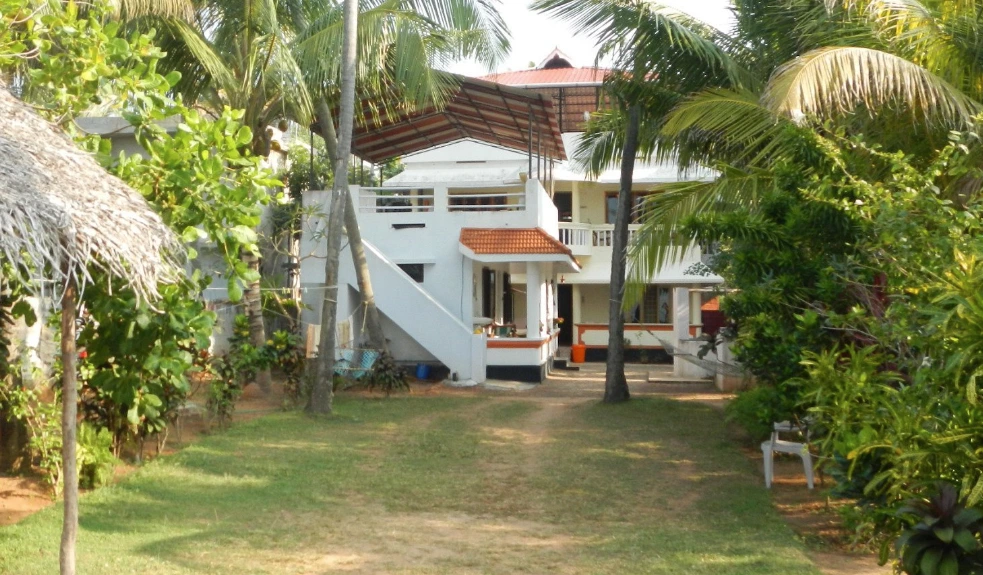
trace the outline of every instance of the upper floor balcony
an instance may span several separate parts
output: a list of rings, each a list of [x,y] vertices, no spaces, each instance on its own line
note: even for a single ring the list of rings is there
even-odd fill
[[[614,242],[614,224],[593,225],[589,224],[562,222],[558,224],[559,232],[558,239],[568,247],[575,256],[592,256],[599,249],[606,252],[610,252]],[[633,240],[640,226],[632,223],[629,227],[629,245]]]
[[[482,228],[496,228],[500,227],[525,228],[540,227],[554,236],[558,235],[558,212],[552,200],[538,180],[528,180],[511,185],[488,187],[461,187],[437,186],[426,188],[370,188],[353,186],[351,190],[357,207],[359,220],[368,228],[379,225],[387,228],[430,224],[430,227],[451,228],[475,227]]]
[[[581,273],[565,278],[572,283],[607,283],[610,279],[610,272],[613,255],[614,231],[614,224],[592,224],[562,222],[558,223],[558,239],[571,250],[574,256],[581,258],[582,267]],[[706,275],[703,264],[703,255],[699,246],[693,245],[683,253],[682,258],[666,265],[652,278],[653,283],[720,283],[722,279],[714,275]],[[629,224],[629,245],[633,241],[641,226],[636,224]]]

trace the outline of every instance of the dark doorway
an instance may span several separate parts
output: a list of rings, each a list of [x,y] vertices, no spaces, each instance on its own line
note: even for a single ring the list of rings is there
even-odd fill
[[[512,289],[511,278],[509,273],[503,273],[502,283],[503,285],[503,323],[508,324],[514,324],[514,309]]]
[[[482,268],[482,312],[483,316],[494,320],[496,312],[495,302],[496,298],[495,287],[495,271],[488,268]]]
[[[572,222],[572,192],[556,192],[553,199],[558,212],[558,221],[563,222]]]
[[[559,284],[557,287],[557,304],[558,314],[564,321],[560,324],[559,345],[568,346],[573,344],[573,335],[574,331],[573,318],[573,297],[572,286],[568,284]]]

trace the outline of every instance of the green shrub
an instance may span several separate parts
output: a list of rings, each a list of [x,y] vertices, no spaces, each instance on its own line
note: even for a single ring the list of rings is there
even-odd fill
[[[384,392],[387,397],[392,393],[398,391],[409,391],[409,386],[404,369],[396,365],[391,355],[385,352],[383,352],[375,363],[366,380],[366,388],[370,390],[378,389]]]
[[[762,385],[741,393],[727,405],[726,412],[728,420],[738,423],[746,430],[754,441],[762,441],[768,438],[772,431],[774,422],[792,419],[794,414],[794,398],[790,399],[788,395],[775,386]]]
[[[113,437],[109,430],[104,428],[98,429],[85,421],[78,428],[78,444],[77,459],[79,474],[79,487],[90,489],[100,487],[109,483],[112,478],[113,472],[119,460],[112,453]]]
[[[983,546],[980,541],[983,530],[983,511],[962,504],[957,489],[951,484],[941,483],[936,492],[927,497],[912,500],[899,510],[899,515],[909,518],[910,525],[898,539],[895,545],[901,559],[900,568],[909,575],[971,575],[983,573]],[[886,559],[886,554],[882,552],[882,560]]]

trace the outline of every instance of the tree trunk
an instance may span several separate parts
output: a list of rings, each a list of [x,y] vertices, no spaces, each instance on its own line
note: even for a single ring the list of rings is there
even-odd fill
[[[266,334],[261,293],[260,280],[258,279],[248,284],[244,297],[244,303],[246,308],[249,325],[249,334],[250,344],[260,350],[266,343]],[[256,382],[264,394],[268,394],[271,390],[271,376],[269,367],[256,371]],[[251,271],[260,272],[259,259],[255,254],[247,253],[241,256]]]
[[[75,558],[75,548],[78,526],[78,473],[76,459],[77,393],[76,364],[77,359],[75,314],[77,290],[70,268],[66,265],[67,278],[61,305],[61,348],[63,375],[62,380],[62,477],[64,500],[63,528],[60,551],[60,575],[74,575],[76,571]]]
[[[628,231],[632,208],[631,197],[633,173],[637,150],[640,115],[639,107],[633,104],[629,109],[629,120],[623,148],[618,206],[614,230],[610,286],[609,321],[609,339],[605,381],[604,403],[614,403],[626,401],[630,398],[624,367],[624,327],[623,304],[625,292]]]
[[[345,225],[354,266],[368,335],[368,347],[388,352],[388,348],[376,305],[368,266],[357,220],[357,214],[351,194],[346,194],[345,215]]]
[[[349,194],[347,159],[350,153],[354,116],[355,77],[357,58],[357,32],[358,0],[345,0],[342,54],[340,109],[337,156],[333,158],[334,176],[329,221],[324,298],[321,319],[321,339],[319,344],[317,367],[308,411],[317,414],[330,414],[332,409],[333,391],[333,380],[338,294],[338,271],[345,196]],[[330,113],[319,118],[323,134],[327,134],[324,124],[331,121]]]
[[[365,316],[365,323],[368,334],[368,346],[374,349],[388,351],[387,344],[378,310],[375,303],[373,288],[358,223],[356,208],[350,194],[346,194],[345,213],[345,226],[349,241],[349,245],[359,287],[360,300]],[[326,147],[333,163],[339,162],[337,137],[327,104],[322,100],[318,108],[318,114],[320,118],[328,118],[320,123]]]

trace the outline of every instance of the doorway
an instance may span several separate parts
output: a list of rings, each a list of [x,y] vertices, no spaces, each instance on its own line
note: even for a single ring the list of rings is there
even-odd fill
[[[573,298],[572,285],[568,284],[557,284],[557,304],[558,316],[564,320],[560,327],[558,342],[560,346],[569,346],[573,344],[573,335],[574,331],[573,316]]]

